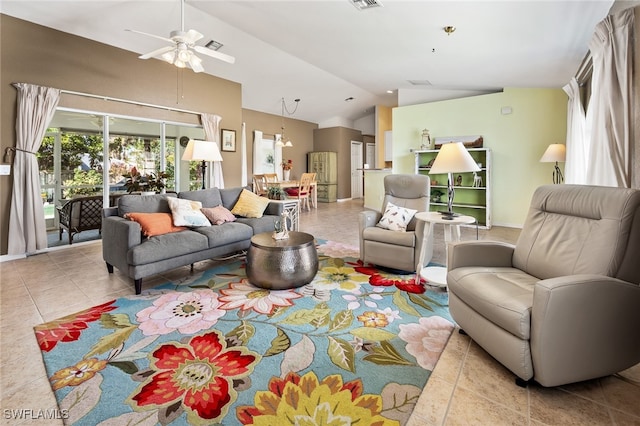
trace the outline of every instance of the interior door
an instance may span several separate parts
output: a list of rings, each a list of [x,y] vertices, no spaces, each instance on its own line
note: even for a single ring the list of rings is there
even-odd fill
[[[363,143],[358,141],[351,141],[351,198],[355,199],[363,197],[363,173],[362,169],[364,164],[363,157]]]
[[[365,148],[365,164],[367,164],[369,168],[376,168],[377,164],[375,159],[375,155],[376,147],[375,143],[366,143]]]

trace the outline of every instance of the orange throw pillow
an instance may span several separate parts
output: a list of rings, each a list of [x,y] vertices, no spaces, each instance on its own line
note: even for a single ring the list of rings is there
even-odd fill
[[[173,219],[171,213],[139,213],[133,212],[125,215],[125,218],[136,222],[140,224],[144,235],[150,237],[178,231],[186,230],[186,227],[178,226],[173,226]]]

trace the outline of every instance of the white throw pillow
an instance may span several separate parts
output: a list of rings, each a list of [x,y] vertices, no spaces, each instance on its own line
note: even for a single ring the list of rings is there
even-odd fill
[[[190,227],[211,226],[211,224],[204,214],[200,210],[202,207],[202,203],[198,201],[168,197],[167,200],[172,213],[174,226],[186,226]]]
[[[397,206],[388,201],[384,214],[376,226],[393,231],[406,231],[407,226],[413,217],[417,212],[417,210]]]

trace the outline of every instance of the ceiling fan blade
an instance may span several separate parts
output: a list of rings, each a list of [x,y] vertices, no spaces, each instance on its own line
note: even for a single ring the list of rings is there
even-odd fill
[[[186,33],[187,42],[191,44],[192,44],[204,37],[201,33],[195,30],[191,29]]]
[[[197,73],[205,71],[204,70],[204,66],[203,68],[201,59],[194,54],[191,54],[189,60],[189,64],[192,70]]]
[[[174,41],[172,39],[148,33],[143,32],[136,30],[126,29],[126,31],[128,31],[139,34],[159,39],[170,43],[174,43]]]
[[[173,46],[166,46],[155,50],[145,54],[144,54],[138,57],[141,59],[148,59],[154,57],[159,56],[167,52],[169,52],[175,49],[175,46],[171,45]]]
[[[235,63],[235,59],[234,57],[208,48],[203,46],[194,46],[193,48],[196,52],[227,62],[231,64]]]

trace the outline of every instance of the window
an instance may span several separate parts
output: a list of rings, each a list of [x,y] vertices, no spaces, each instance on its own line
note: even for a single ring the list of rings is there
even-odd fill
[[[109,199],[108,195],[125,193],[125,175],[134,167],[143,174],[156,174],[162,171],[167,172],[166,191],[189,190],[192,185],[196,188],[200,185],[197,180],[198,165],[179,161],[184,149],[178,142],[184,136],[194,139],[204,139],[204,130],[198,126],[132,117],[111,116],[104,114],[59,108],[56,112],[38,154],[44,210],[48,228],[56,228],[55,207],[70,198],[86,195],[106,195],[105,200]],[[105,174],[105,154],[108,159],[108,169]],[[106,148],[104,140],[108,141]]]

